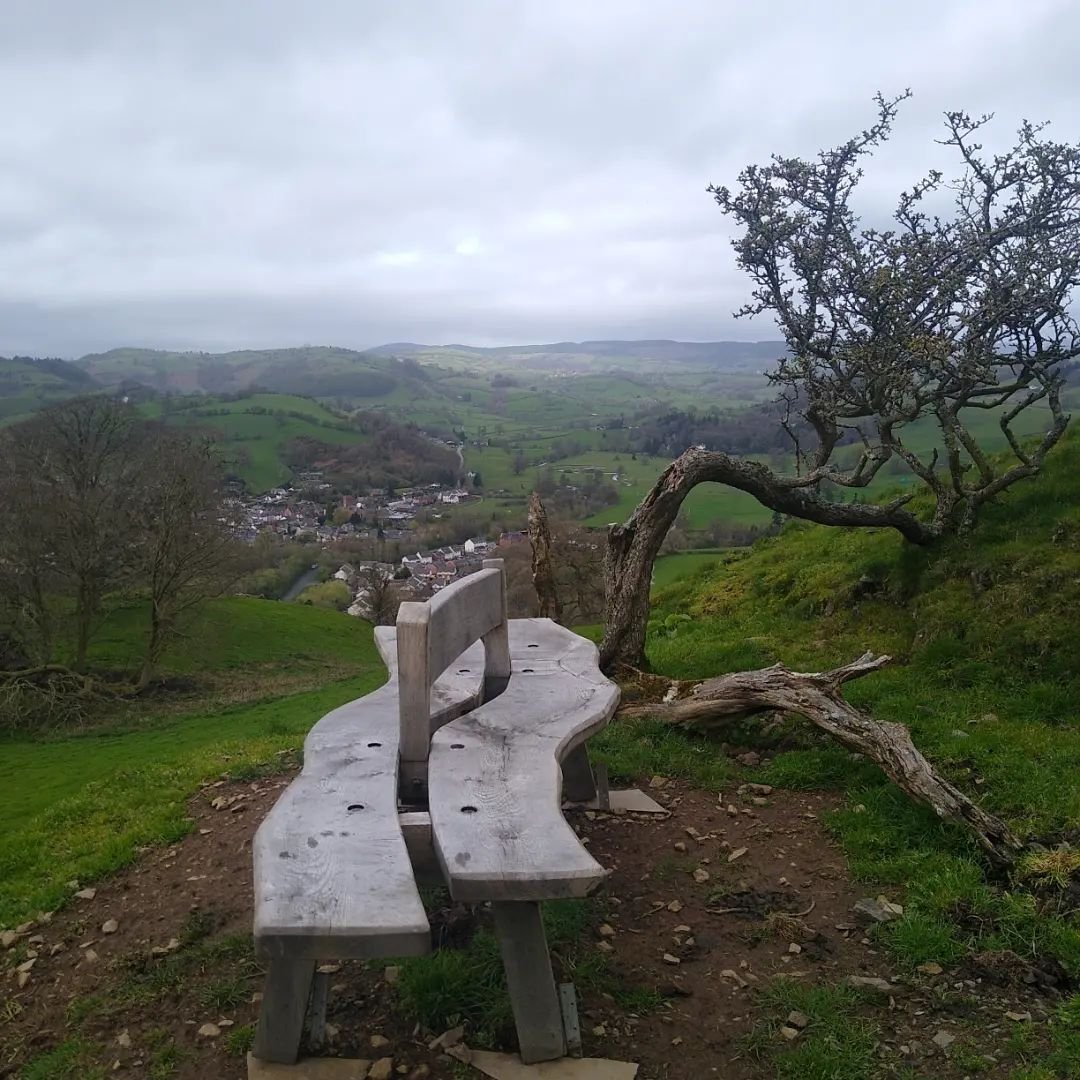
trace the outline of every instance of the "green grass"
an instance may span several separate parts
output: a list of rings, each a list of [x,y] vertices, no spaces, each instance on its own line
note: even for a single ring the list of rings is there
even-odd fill
[[[819,670],[849,661],[867,649],[896,658],[889,668],[845,688],[849,699],[881,719],[906,724],[918,746],[944,773],[1022,836],[1052,843],[1076,836],[1080,823],[1080,734],[1080,619],[1080,437],[1071,434],[1036,481],[1018,485],[988,509],[976,533],[925,551],[911,547],[891,532],[829,529],[801,523],[656,592],[647,651],[656,670],[679,678],[700,678],[781,661],[796,669]],[[776,756],[762,778],[782,786],[835,788],[847,793],[847,805],[826,822],[841,840],[856,876],[907,894],[905,918],[881,933],[902,965],[949,961],[970,949],[1009,949],[1026,956],[1051,956],[1080,977],[1080,920],[1032,897],[1029,879],[1005,887],[989,882],[983,860],[970,839],[892,787],[879,771],[793,723],[786,730],[797,746]]]
[[[875,1023],[857,1015],[863,1000],[857,992],[847,987],[822,984],[806,984],[778,977],[762,991],[761,998],[770,1016],[765,1023],[759,1024],[746,1042],[745,1048],[752,1056],[769,1061],[777,1080],[874,1080],[882,1074],[874,1052],[879,1028]],[[804,1013],[810,1022],[799,1040],[793,1044],[779,1041],[777,1033],[786,1016],[793,1010]]]
[[[242,477],[250,490],[257,493],[287,482],[293,474],[284,459],[287,446],[295,438],[306,437],[330,444],[353,445],[368,441],[360,430],[343,428],[344,419],[316,401],[289,394],[251,394],[232,401],[222,401],[216,398],[188,397],[172,403],[164,412],[159,401],[142,406],[143,412],[173,425],[203,428],[213,432],[224,457],[235,463],[234,471]]]
[[[246,597],[225,597],[206,602],[167,651],[162,667],[165,673],[179,675],[221,671],[263,664],[290,664],[313,661],[346,662],[358,657],[371,658],[371,627],[362,620],[346,618],[316,606],[289,604]],[[138,663],[148,612],[145,604],[128,604],[111,611],[91,648],[89,659],[93,667],[128,670]]]
[[[23,1068],[19,1075],[20,1080],[104,1080],[107,1074],[104,1067],[94,1064],[94,1059],[100,1059],[101,1049],[82,1039],[72,1039],[64,1042],[52,1050],[35,1058]]]
[[[726,552],[720,549],[687,551],[661,557],[655,564],[652,584],[654,589],[664,588],[683,578],[691,576],[716,566]]]
[[[466,1024],[469,1044],[487,1047],[513,1046],[513,1021],[497,939],[491,929],[485,926],[476,932],[465,948],[441,948],[430,956],[403,961],[394,994],[402,1010],[430,1030],[441,1031],[460,1023]],[[582,994],[607,994],[623,1008],[640,1014],[657,1008],[663,999],[654,988],[628,982],[614,973],[607,956],[593,948],[595,926],[604,919],[599,900],[554,900],[543,905],[543,917],[548,945],[560,968],[559,979],[573,982]]]
[[[56,907],[70,893],[64,883],[74,877],[86,882],[129,863],[141,845],[172,842],[187,832],[184,802],[201,781],[227,772],[248,775],[280,760],[279,751],[299,747],[312,724],[327,711],[380,685],[387,675],[374,647],[370,625],[330,611],[237,597],[212,603],[200,628],[169,661],[174,671],[221,670],[256,682],[289,663],[327,664],[337,671],[348,664],[356,674],[313,690],[246,704],[206,707],[189,715],[146,716],[136,730],[103,728],[85,734],[45,740],[8,740],[0,752],[0,782],[5,794],[0,846],[0,926],[16,923],[29,914]],[[94,659],[122,665],[132,639],[120,625],[109,646]]]

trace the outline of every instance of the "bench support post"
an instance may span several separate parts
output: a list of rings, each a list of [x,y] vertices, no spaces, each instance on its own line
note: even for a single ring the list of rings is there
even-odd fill
[[[527,1064],[560,1058],[565,1055],[566,1047],[560,1002],[554,979],[542,921],[540,903],[526,902],[493,902],[492,908],[510,995],[522,1061]]]
[[[297,1060],[315,972],[315,961],[307,959],[272,959],[269,965],[253,1048],[253,1056],[266,1061],[293,1065]]]
[[[572,802],[588,802],[595,798],[597,793],[596,781],[589,760],[585,744],[583,743],[568,754],[562,761],[563,791],[563,799]]]

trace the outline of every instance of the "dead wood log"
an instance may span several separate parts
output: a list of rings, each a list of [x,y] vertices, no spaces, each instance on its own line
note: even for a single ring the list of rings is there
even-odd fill
[[[975,837],[991,862],[1001,868],[1011,867],[1024,846],[1003,821],[983,810],[938,773],[913,744],[909,731],[901,724],[876,720],[845,701],[840,690],[845,682],[874,672],[889,662],[890,656],[874,657],[869,651],[851,663],[826,672],[794,672],[780,664],[763,669],[720,676],[694,685],[689,697],[671,703],[635,706],[622,710],[621,715],[651,715],[681,727],[707,728],[770,709],[801,715],[849,749],[874,761],[898,787],[916,800],[931,806],[941,819],[965,826]]]
[[[538,493],[534,491],[530,495],[528,507],[527,528],[532,552],[531,563],[533,585],[538,599],[538,615],[561,623],[562,613],[556,583],[552,552],[552,540],[545,507]]]

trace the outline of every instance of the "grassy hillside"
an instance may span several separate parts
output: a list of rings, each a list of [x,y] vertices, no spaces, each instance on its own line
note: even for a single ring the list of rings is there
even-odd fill
[[[0,358],[0,424],[20,419],[42,407],[79,394],[92,393],[99,385],[85,370],[60,360],[20,357]]]
[[[73,878],[90,879],[130,862],[139,846],[169,841],[185,834],[184,801],[201,780],[271,762],[279,751],[298,747],[306,731],[326,711],[382,684],[386,674],[374,647],[370,623],[319,608],[246,598],[212,601],[165,658],[165,671],[172,676],[197,676],[205,688],[184,707],[176,702],[149,703],[137,721],[117,714],[117,723],[83,734],[46,740],[10,739],[0,746],[0,784],[5,792],[0,841],[0,926],[19,921],[25,912],[53,909],[70,891],[63,883]],[[124,668],[137,664],[141,608],[132,606],[113,613],[90,659],[95,667]],[[224,684],[230,693],[217,695],[213,689]]]
[[[699,678],[780,661],[796,669],[818,670],[851,660],[865,649],[892,654],[894,665],[847,688],[849,698],[878,717],[907,724],[920,748],[958,784],[1025,837],[1051,847],[1080,839],[1080,619],[1080,436],[1072,431],[1038,480],[1017,486],[989,508],[977,532],[930,550],[915,549],[888,531],[846,531],[796,523],[747,552],[732,553],[656,594],[648,651],[655,669],[676,677]],[[893,890],[907,889],[906,916],[882,934],[905,964],[952,961],[968,948],[1007,948],[1029,957],[1052,958],[1080,978],[1080,921],[1067,900],[1068,870],[1062,888],[1029,864],[1013,892],[990,886],[971,842],[889,786],[878,770],[793,726],[785,750],[774,759],[763,779],[782,786],[840,788],[849,801],[829,822],[846,847],[857,875]]]
[[[362,431],[319,403],[299,396],[256,393],[228,401],[200,396],[152,402],[143,407],[146,414],[170,424],[205,429],[213,434],[235,473],[243,478],[249,489],[257,493],[289,481],[293,471],[287,462],[287,449],[295,438],[311,438],[322,443],[345,446],[361,445],[369,440]]]

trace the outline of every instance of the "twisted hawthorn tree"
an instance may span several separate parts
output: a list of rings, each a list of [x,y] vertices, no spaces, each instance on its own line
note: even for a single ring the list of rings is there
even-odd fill
[[[773,511],[826,525],[893,528],[911,543],[924,545],[974,526],[982,506],[1013,484],[1036,474],[1069,423],[1059,398],[1067,369],[1080,352],[1080,332],[1069,306],[1080,275],[1080,146],[1046,141],[1043,126],[1024,122],[1011,149],[990,156],[978,140],[990,117],[947,112],[943,142],[959,158],[960,178],[949,182],[934,170],[900,197],[890,229],[866,227],[850,205],[863,174],[861,161],[887,140],[905,93],[891,100],[877,95],[878,120],[864,132],[810,161],[779,156],[741,171],[736,189],[709,187],[720,209],[737,223],[736,260],[753,282],[751,299],[736,316],[773,315],[789,350],[769,376],[786,408],[783,424],[794,444],[794,467],[790,475],[716,451],[689,449],[670,465],[625,523],[609,527],[605,562],[606,612],[601,663],[639,665],[644,654],[652,563],[685,498],[698,483],[720,482],[747,492]],[[918,481],[914,491],[881,504],[833,502],[824,484],[864,490],[888,462],[900,462]],[[970,419],[987,409],[996,417],[1010,453],[1004,465],[981,445]],[[927,419],[937,427],[939,449],[920,455],[904,439],[910,425]],[[1031,443],[1017,433],[1017,418],[1035,406],[1046,414],[1046,431]],[[918,489],[930,492],[932,511],[921,516],[908,506]],[[937,211],[952,192],[952,212]]]

